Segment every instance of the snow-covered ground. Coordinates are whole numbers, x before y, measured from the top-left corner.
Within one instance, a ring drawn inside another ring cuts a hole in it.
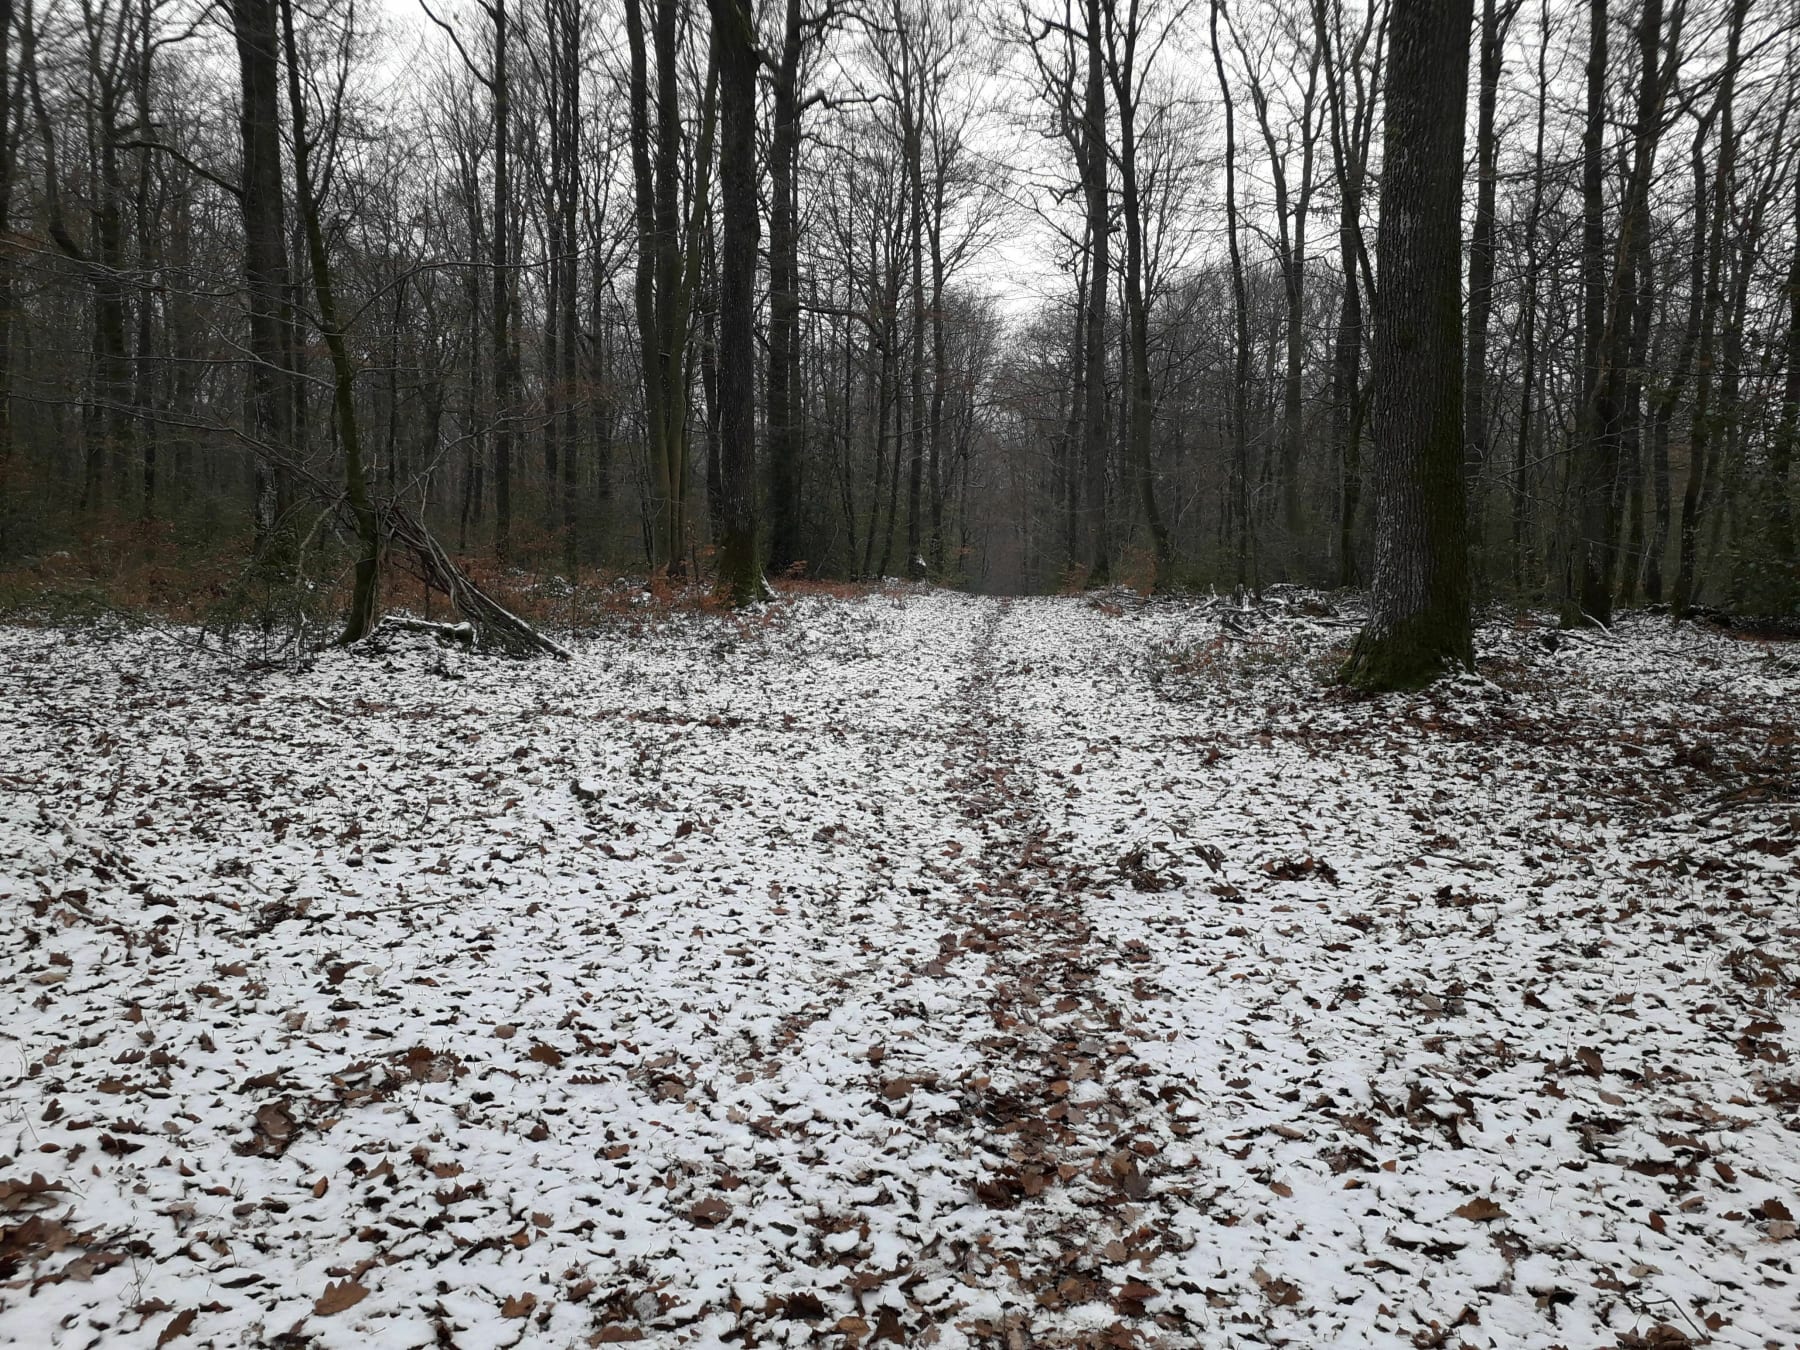
[[[656,616],[579,643],[573,663],[524,665],[442,653],[423,637],[375,654],[330,652],[311,671],[252,671],[183,635],[0,631],[0,1342],[34,1346],[487,1347],[517,1345],[1443,1346],[1794,1345],[1800,1338],[1800,882],[1796,876],[1795,652],[1646,618],[1556,644],[1532,623],[1483,630],[1483,674],[1424,694],[1359,701],[1323,682],[1351,627],[1297,600],[1252,615],[1201,604],[987,599],[898,590],[862,601],[789,600],[751,617]]]

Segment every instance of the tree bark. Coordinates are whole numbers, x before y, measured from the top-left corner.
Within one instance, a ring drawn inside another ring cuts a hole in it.
[[[17,295],[16,268],[11,248],[0,248],[0,556],[9,556],[16,501],[12,485],[14,450],[12,333]],[[12,44],[15,15],[14,0],[0,0],[0,238],[9,238],[12,230],[12,200],[17,161],[14,127],[14,52]]]
[[[1525,260],[1521,301],[1521,373],[1517,432],[1511,475],[1510,547],[1511,577],[1514,592],[1523,592],[1529,511],[1529,472],[1531,441],[1536,410],[1538,371],[1539,284],[1541,275],[1540,234],[1545,206],[1545,151],[1549,98],[1549,0],[1543,0],[1540,18],[1531,204],[1525,220],[1524,243]]]
[[[713,27],[713,53],[719,79],[721,246],[719,256],[718,370],[720,486],[718,555],[716,593],[723,602],[736,607],[762,597],[763,587],[757,548],[755,433],[754,313],[759,229],[755,36],[746,0],[707,0]]]
[[[1706,297],[1707,261],[1710,255],[1710,188],[1704,148],[1711,126],[1710,114],[1698,126],[1690,149],[1693,207],[1689,258],[1688,305],[1680,343],[1664,383],[1651,400],[1651,469],[1653,477],[1655,516],[1653,533],[1646,550],[1645,595],[1652,602],[1661,602],[1664,591],[1664,575],[1673,518],[1671,471],[1669,451],[1674,418],[1694,369],[1696,354],[1699,348]]]
[[[1395,0],[1391,16],[1392,50],[1387,73],[1383,168],[1377,245],[1379,286],[1372,357],[1376,555],[1369,616],[1345,672],[1346,681],[1363,689],[1392,689],[1427,684],[1450,665],[1473,666],[1462,447],[1461,201],[1468,44],[1473,0]]]

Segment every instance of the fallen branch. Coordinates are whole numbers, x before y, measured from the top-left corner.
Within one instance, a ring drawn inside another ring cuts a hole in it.
[[[1695,814],[1694,819],[1697,823],[1709,822],[1729,810],[1773,803],[1793,799],[1800,784],[1791,779],[1773,778],[1758,781],[1719,793],[1709,800],[1709,809]]]
[[[547,654],[561,660],[571,660],[571,653],[497,602],[459,568],[432,535],[426,526],[398,503],[388,502],[380,507],[387,535],[410,551],[424,582],[448,596],[456,611],[466,620],[471,632],[470,645],[478,649],[488,647],[518,658]]]

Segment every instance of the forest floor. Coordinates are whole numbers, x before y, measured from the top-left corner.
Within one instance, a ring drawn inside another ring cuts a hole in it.
[[[663,1345],[1761,1347],[1800,1341],[1800,811],[1796,791],[1800,650],[1647,617],[1560,639],[1534,618],[1483,627],[1481,673],[1418,695],[1358,699],[1327,684],[1356,617],[1291,594],[1248,613],[1217,602],[981,598],[901,589],[862,600],[788,600],[746,617],[654,612],[577,642],[572,663],[508,664],[402,639],[298,669],[253,670],[182,631],[0,629],[0,1342],[38,1347]]]

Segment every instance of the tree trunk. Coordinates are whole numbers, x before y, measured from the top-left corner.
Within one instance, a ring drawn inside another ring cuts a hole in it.
[[[1711,234],[1709,225],[1710,191],[1704,146],[1712,124],[1710,116],[1700,121],[1691,148],[1693,219],[1689,258],[1688,307],[1679,347],[1663,385],[1652,400],[1651,431],[1651,465],[1655,495],[1655,524],[1646,552],[1645,595],[1651,602],[1661,602],[1673,514],[1669,451],[1674,415],[1684,396],[1699,347],[1705,305],[1707,264]]]
[[[1392,12],[1377,250],[1379,284],[1372,358],[1376,556],[1369,617],[1346,669],[1345,680],[1364,689],[1392,689],[1428,683],[1450,665],[1473,666],[1462,444],[1461,355],[1461,199],[1468,42],[1473,0],[1395,0]]]
[[[494,151],[492,245],[491,268],[493,274],[491,348],[494,401],[493,469],[494,503],[494,551],[501,563],[510,562],[512,545],[511,472],[517,378],[513,363],[511,320],[516,282],[512,270],[509,217],[512,207],[508,48],[509,26],[505,0],[492,0],[494,39],[492,83]]]
[[[1608,0],[1590,0],[1585,122],[1582,156],[1582,392],[1575,437],[1576,525],[1566,561],[1562,622],[1565,627],[1611,623],[1611,567],[1617,532],[1615,500],[1619,456],[1616,393],[1608,366],[1608,284],[1604,181],[1608,39]]]
[[[1082,440],[1084,486],[1083,517],[1087,585],[1100,587],[1110,580],[1111,545],[1107,510],[1107,456],[1105,374],[1106,315],[1110,270],[1108,258],[1109,212],[1106,89],[1103,72],[1100,0],[1085,0],[1087,73],[1083,111],[1081,174],[1090,251],[1084,358],[1085,401]]]
[[[1710,454],[1716,431],[1716,411],[1713,405],[1717,321],[1722,302],[1722,272],[1726,238],[1725,227],[1732,201],[1737,144],[1733,104],[1742,30],[1750,0],[1733,0],[1729,21],[1726,64],[1719,95],[1720,139],[1714,174],[1706,276],[1698,337],[1694,403],[1691,411],[1690,464],[1682,499],[1677,573],[1671,597],[1671,611],[1678,620],[1690,611],[1698,584],[1699,530],[1702,516],[1709,503]]]
[[[0,556],[9,556],[15,499],[11,479],[14,453],[12,332],[16,297],[16,271],[11,248],[0,249]],[[14,0],[0,0],[0,238],[10,238],[12,229],[12,191],[17,164],[14,134],[13,79],[13,52]]]
[[[1364,253],[1361,214],[1367,166],[1371,100],[1366,97],[1361,65],[1376,32],[1377,14],[1369,13],[1355,42],[1346,50],[1342,42],[1342,0],[1314,0],[1313,15],[1318,49],[1323,65],[1329,109],[1334,175],[1339,195],[1339,261],[1342,277],[1338,319],[1333,337],[1331,435],[1333,456],[1341,474],[1337,528],[1337,577],[1339,586],[1351,587],[1360,580],[1355,535],[1362,488],[1361,441],[1365,401],[1360,386],[1364,325],[1361,275]],[[1350,88],[1358,95],[1355,109],[1350,108]]]
[[[924,233],[923,133],[921,108],[924,98],[924,74],[916,68],[916,55],[909,50],[913,35],[902,29],[901,41],[907,54],[907,71],[911,78],[903,89],[902,128],[909,203],[907,244],[909,256],[911,312],[908,393],[908,514],[906,575],[913,580],[922,579],[925,572],[924,536],[925,401],[924,397],[926,308],[924,284]]]
[[[1800,574],[1796,574],[1791,489],[1792,465],[1796,449],[1800,444],[1800,173],[1795,180],[1794,240],[1785,285],[1788,316],[1784,348],[1785,373],[1780,414],[1771,442],[1765,486],[1767,527],[1776,579],[1771,591],[1777,609],[1792,609],[1800,586]]]
[[[1495,266],[1495,223],[1497,179],[1496,107],[1505,40],[1515,5],[1509,4],[1503,17],[1496,0],[1482,0],[1476,149],[1477,193],[1469,247],[1468,276],[1468,324],[1464,371],[1464,439],[1465,470],[1472,502],[1479,502],[1481,481],[1490,452],[1487,409],[1488,347]]]
[[[713,26],[713,53],[719,77],[721,246],[719,256],[718,387],[721,502],[716,594],[726,603],[737,607],[763,596],[757,545],[755,447],[755,292],[759,227],[755,36],[746,0],[707,0]]]
[[[706,221],[717,107],[717,72],[709,57],[698,135],[693,152],[688,217],[683,225],[680,199],[684,176],[680,119],[678,41],[681,30],[679,0],[652,0],[657,81],[655,135],[652,143],[643,0],[624,0],[630,56],[629,117],[638,242],[635,296],[651,467],[652,567],[674,577],[686,569],[686,508],[688,484],[689,322],[703,252],[698,242]]]
[[[1250,511],[1247,411],[1247,393],[1251,371],[1247,288],[1239,237],[1240,228],[1236,184],[1236,147],[1234,110],[1219,40],[1219,22],[1223,0],[1212,0],[1210,33],[1213,58],[1225,113],[1225,195],[1227,234],[1233,297],[1235,371],[1229,400],[1230,486],[1223,516],[1235,523],[1235,583],[1240,589],[1250,582]]]
[[[1146,249],[1144,212],[1139,179],[1137,132],[1138,89],[1136,67],[1138,33],[1137,10],[1133,4],[1123,35],[1115,35],[1110,64],[1114,100],[1118,111],[1121,194],[1126,240],[1125,299],[1127,312],[1126,351],[1128,460],[1152,543],[1155,585],[1166,585],[1172,560],[1172,542],[1158,503],[1152,457],[1156,389],[1149,361],[1149,307],[1145,291]],[[1116,45],[1122,36],[1123,51]]]
[[[781,51],[772,82],[773,109],[770,146],[769,311],[767,386],[767,441],[770,527],[769,564],[778,574],[805,560],[800,495],[800,421],[798,413],[801,351],[796,180],[800,145],[799,65],[803,39],[801,0],[786,0]]]
[[[1529,509],[1529,472],[1531,439],[1536,409],[1538,366],[1539,285],[1541,273],[1539,238],[1545,206],[1545,150],[1549,97],[1549,35],[1548,0],[1543,0],[1537,63],[1536,117],[1531,204],[1525,222],[1524,249],[1526,257],[1521,289],[1521,370],[1518,423],[1511,477],[1510,545],[1511,577],[1514,593],[1523,592]]]
[[[927,560],[932,571],[941,575],[946,563],[943,524],[945,489],[943,474],[944,408],[947,393],[946,338],[944,309],[946,269],[943,247],[943,228],[945,212],[943,171],[940,164],[934,183],[933,209],[928,230],[932,279],[930,297],[932,384],[929,426],[928,467],[930,506],[930,528]]]
[[[573,576],[579,562],[577,527],[577,493],[580,468],[577,454],[581,421],[579,409],[580,370],[578,309],[579,303],[579,250],[577,246],[577,207],[580,190],[581,72],[580,60],[581,10],[578,0],[569,0],[563,19],[563,44],[559,51],[559,72],[562,82],[559,172],[561,231],[565,251],[559,267],[560,298],[557,306],[561,324],[559,347],[562,432],[561,523],[565,566]]]
[[[327,347],[333,372],[333,404],[336,429],[345,457],[345,492],[359,543],[351,602],[340,643],[358,642],[372,630],[376,619],[381,537],[379,517],[370,496],[355,400],[354,369],[337,309],[332,270],[323,232],[317,183],[312,166],[307,110],[302,87],[291,0],[279,0],[283,43],[285,48],[294,158],[296,202],[305,236],[320,329]]]
[[[291,286],[286,239],[279,103],[279,54],[275,0],[230,0],[239,68],[241,92],[239,129],[242,165],[239,199],[245,226],[244,276],[248,297],[252,437],[264,450],[257,455],[254,512],[258,555],[278,565],[284,549],[277,539],[275,472],[266,450],[285,455],[295,452],[291,371]]]

